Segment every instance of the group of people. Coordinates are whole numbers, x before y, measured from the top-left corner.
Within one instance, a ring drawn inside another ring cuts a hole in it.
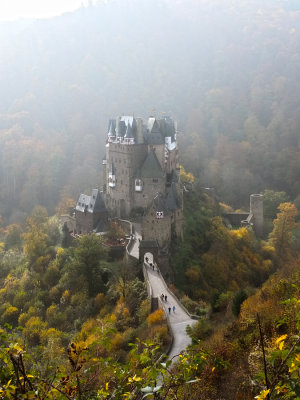
[[[153,271],[155,271],[155,267],[154,263],[150,262],[148,257],[145,257],[145,260],[149,267],[153,269]],[[174,314],[176,309],[175,305],[171,306],[173,307],[169,306],[168,309],[170,315],[172,310]],[[161,294],[161,296],[160,297],[162,302],[167,302],[167,295]],[[159,274],[159,270],[157,266],[157,271]]]
[[[167,295],[162,294],[161,296],[161,300],[167,302]]]
[[[153,269],[154,272],[156,270],[159,274],[159,271],[158,266],[156,269],[154,263],[150,262],[149,261],[148,257],[146,257],[145,260],[149,267]]]
[[[171,307],[171,306],[168,307],[169,315],[171,312],[171,310],[173,310],[173,313],[175,313],[176,308],[174,304],[172,308]],[[167,302],[167,295],[161,294],[161,296],[160,296],[162,301]]]

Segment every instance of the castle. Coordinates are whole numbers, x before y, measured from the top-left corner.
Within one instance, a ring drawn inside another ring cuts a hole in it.
[[[142,215],[142,221],[141,225],[143,241],[157,241],[158,246],[162,248],[169,245],[172,238],[182,238],[183,224],[183,207],[179,171],[178,152],[175,123],[170,117],[165,116],[159,119],[150,116],[146,122],[133,116],[123,116],[109,120],[106,148],[106,155],[102,162],[103,168],[103,191],[93,190],[92,196],[80,195],[75,211],[76,215],[76,229],[78,233],[86,233],[96,229],[107,220],[107,216],[130,219],[133,215]]]

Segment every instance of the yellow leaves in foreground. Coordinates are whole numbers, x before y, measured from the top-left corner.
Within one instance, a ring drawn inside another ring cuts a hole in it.
[[[285,334],[281,336],[275,341],[277,342],[275,342],[277,346],[278,344],[279,349],[282,350],[284,346],[285,340],[287,338],[287,334]]]
[[[262,400],[266,399],[266,398],[270,391],[270,389],[266,390],[261,391],[261,393],[257,396],[254,398],[258,400]]]
[[[130,377],[128,378],[128,382],[131,383],[138,382],[142,380],[142,378],[137,376],[136,377],[136,373],[132,378]]]

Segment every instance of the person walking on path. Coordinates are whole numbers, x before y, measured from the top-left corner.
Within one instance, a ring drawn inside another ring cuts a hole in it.
[[[171,307],[168,307],[169,315],[171,312]]]
[[[165,302],[167,302],[167,295],[164,296]]]
[[[173,305],[173,313],[175,313],[175,309],[176,309],[175,305]]]
[[[161,300],[164,301],[164,294],[161,294]]]

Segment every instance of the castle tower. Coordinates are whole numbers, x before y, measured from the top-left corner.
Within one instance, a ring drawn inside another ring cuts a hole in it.
[[[263,195],[261,194],[251,194],[250,197],[250,216],[252,213],[253,227],[255,233],[258,237],[262,237],[263,233]]]

